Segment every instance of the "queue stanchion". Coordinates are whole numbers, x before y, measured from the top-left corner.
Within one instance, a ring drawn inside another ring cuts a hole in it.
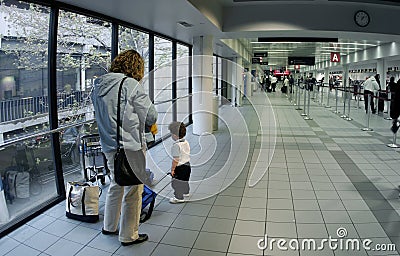
[[[371,98],[371,94],[368,94],[368,97],[366,98],[367,102],[366,101],[367,106],[366,115],[366,127],[361,129],[361,130],[366,131],[373,131],[373,129],[369,127],[370,117],[371,113],[370,108],[370,103],[372,99]]]
[[[326,104],[325,108],[331,108],[330,104],[329,106],[330,96],[330,87],[327,87],[328,92],[327,93],[327,106]]]
[[[300,106],[300,98],[301,96],[300,91],[301,87],[300,89],[300,83],[298,83],[296,99],[297,103],[297,107],[296,110],[302,110],[302,108]]]
[[[307,112],[307,113],[305,117],[304,116],[304,120],[312,120],[312,117],[310,117],[310,104],[311,96],[311,92],[309,89],[307,94],[308,94]]]
[[[306,104],[307,92],[307,88],[309,91],[309,86],[308,84],[304,84],[303,94],[304,94],[303,110],[303,114],[302,112],[301,116],[307,116],[306,111]]]
[[[374,96],[375,100],[375,107],[374,105],[376,112],[374,113],[378,114],[379,112],[378,104],[379,102],[379,91],[375,92],[374,91],[375,98]]]
[[[348,121],[354,120],[350,117],[351,101],[352,99],[351,95],[351,91],[349,91],[348,94],[349,94],[347,98],[348,98],[348,108],[347,117],[344,119]]]
[[[391,92],[388,92],[388,97],[387,112],[388,116],[384,119],[386,120],[392,120],[392,118],[390,116],[391,100]]]
[[[344,87],[344,92],[342,93],[343,99],[343,115],[339,116],[342,118],[347,118],[346,111],[346,102],[347,96],[346,98],[347,94],[346,87]]]
[[[357,104],[356,108],[359,109],[360,109],[360,101],[361,89],[359,88],[357,88],[357,95],[356,93],[357,97]]]
[[[335,106],[335,111],[334,109],[333,113],[339,113],[338,108],[338,89],[339,88],[335,87],[335,95],[336,99]]]
[[[324,94],[324,87],[322,83],[321,86],[321,92],[320,101],[320,105],[323,105],[323,101],[324,97],[323,98]]]

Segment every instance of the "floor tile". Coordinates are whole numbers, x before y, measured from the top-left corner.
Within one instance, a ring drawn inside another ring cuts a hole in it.
[[[199,233],[198,231],[186,230],[182,229],[170,228],[164,236],[160,242],[164,244],[172,245],[191,248],[193,245]]]
[[[228,248],[231,239],[231,235],[223,234],[212,233],[204,232],[200,232],[200,233],[193,247],[194,248],[198,249],[215,251],[220,252],[226,252]]]
[[[168,245],[162,244],[158,244],[151,255],[152,256],[174,256],[178,255],[181,256],[185,256],[189,255],[190,251],[190,248],[186,248]],[[127,256],[129,255],[133,255],[131,254],[127,254]]]
[[[210,218],[207,218],[202,228],[202,231],[206,232],[210,232],[228,234],[232,234],[233,229],[235,224],[235,220],[227,219],[214,218],[208,217]]]
[[[47,249],[44,252],[52,256],[68,256],[73,255],[80,251],[84,246],[81,244],[74,242],[62,238],[59,240]]]
[[[10,251],[5,255],[10,256],[19,256],[24,255],[35,256],[40,254],[41,252],[23,244],[21,244],[19,245]]]
[[[233,234],[239,235],[250,236],[258,236],[262,237],[265,233],[265,222],[247,221],[237,220],[234,227]]]
[[[263,255],[263,251],[258,248],[257,243],[259,239],[264,239],[261,237],[245,236],[233,235],[229,246],[228,252],[238,254]]]
[[[41,231],[32,236],[23,243],[25,244],[32,248],[33,248],[39,251],[44,251],[53,244],[60,239],[60,238],[54,235]]]
[[[63,237],[64,238],[84,245],[91,241],[94,238],[100,233],[98,230],[96,230],[89,228],[81,226],[78,226],[72,230]]]

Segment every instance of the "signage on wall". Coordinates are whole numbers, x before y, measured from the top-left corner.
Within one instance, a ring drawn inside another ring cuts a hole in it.
[[[258,57],[256,58],[252,58],[252,64],[260,64],[261,60],[262,59]]]
[[[340,53],[338,52],[331,52],[330,57],[330,61],[333,62],[340,62]]]
[[[268,65],[268,61],[262,61],[258,64],[263,65]]]
[[[268,52],[257,52],[259,53],[254,53],[254,57],[268,57]]]
[[[288,64],[291,65],[315,65],[315,57],[288,57]]]

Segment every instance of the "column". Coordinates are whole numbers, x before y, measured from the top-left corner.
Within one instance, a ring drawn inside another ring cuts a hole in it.
[[[201,36],[193,38],[193,110],[193,133],[196,135],[201,135],[205,133],[212,133],[212,118],[213,104],[211,94],[212,96],[213,80],[212,68],[213,54],[213,40],[212,36]]]
[[[225,58],[221,58],[221,79],[222,79],[221,84],[221,96],[222,96],[226,99],[230,98],[228,96],[228,73],[229,75],[228,71],[229,67],[228,66],[228,62]]]
[[[236,100],[237,106],[242,106],[243,90],[244,89],[243,82],[243,76],[244,68],[242,64],[242,57],[237,57],[236,60],[236,64],[235,68],[236,72],[236,82],[235,86],[236,92]]]
[[[386,88],[386,74],[385,70],[387,69],[386,65],[386,61],[382,58],[377,60],[377,74],[381,75],[380,76],[380,85],[382,90],[385,90]]]
[[[230,96],[231,102],[231,106],[235,107],[236,105],[236,88],[237,80],[236,69],[236,65],[235,61],[230,61],[228,65],[229,66],[228,73],[229,78],[230,76],[229,87]]]

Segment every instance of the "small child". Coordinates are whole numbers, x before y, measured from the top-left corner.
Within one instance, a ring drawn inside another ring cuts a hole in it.
[[[189,197],[189,180],[191,172],[190,159],[190,147],[189,143],[185,139],[186,132],[186,128],[184,124],[180,122],[172,122],[168,128],[174,141],[171,150],[171,154],[173,158],[172,163],[171,169],[172,183],[172,187],[174,190],[174,197],[170,198],[170,203],[176,204],[185,202],[184,197]]]

